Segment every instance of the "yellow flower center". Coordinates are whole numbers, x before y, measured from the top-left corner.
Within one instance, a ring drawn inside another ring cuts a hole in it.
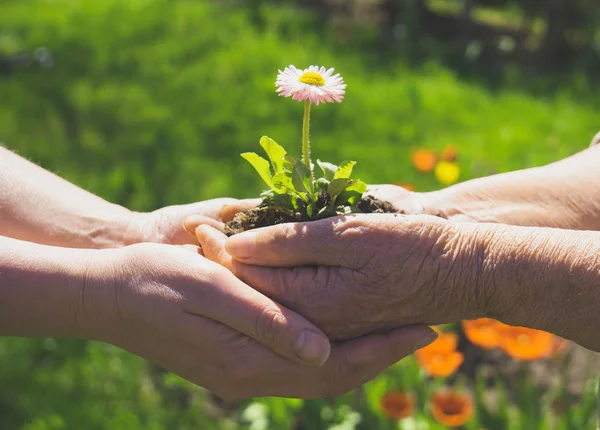
[[[318,86],[322,86],[325,85],[325,79],[319,73],[311,71],[303,73],[299,78],[299,81],[306,84]]]

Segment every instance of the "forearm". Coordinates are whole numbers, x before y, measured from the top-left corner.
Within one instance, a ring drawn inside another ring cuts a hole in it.
[[[423,194],[423,202],[426,211],[442,211],[450,220],[500,223],[527,226],[543,226],[584,230],[600,230],[600,146],[595,146],[573,156],[547,166],[506,173],[468,181],[439,191]]]
[[[481,250],[477,288],[477,297],[482,298],[482,307],[485,315],[509,324],[526,326],[551,332],[565,337],[596,351],[600,351],[600,337],[598,333],[600,326],[600,232],[565,230],[559,229],[477,224],[467,223],[460,228],[472,232],[474,241],[484,245]]]
[[[0,336],[51,337],[93,337],[94,327],[102,325],[97,316],[102,314],[102,295],[99,289],[94,291],[93,285],[99,285],[98,277],[102,276],[98,256],[107,251],[83,250],[45,246],[0,236]]]
[[[135,242],[133,225],[139,216],[122,207],[112,204],[70,183],[5,149],[0,146],[0,235],[43,244],[76,248],[106,248],[123,246]]]

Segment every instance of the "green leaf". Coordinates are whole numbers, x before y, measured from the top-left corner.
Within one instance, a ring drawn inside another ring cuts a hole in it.
[[[337,197],[337,196],[354,184],[359,181],[346,178],[339,178],[333,180],[330,184],[327,191],[333,202]]]
[[[276,194],[272,197],[271,201],[277,208],[283,212],[293,216],[298,207],[296,203],[296,198],[292,194],[286,193]]]
[[[338,170],[338,166],[328,162],[323,162],[317,159],[317,161],[316,161],[318,165],[321,169],[323,173],[324,178],[328,180],[329,181],[333,180],[337,170]]]
[[[292,183],[296,191],[305,193],[312,197],[312,186],[310,176],[310,172],[303,162],[297,162],[294,166],[292,174]]]
[[[336,205],[347,205],[354,206],[358,204],[367,188],[367,184],[362,181],[357,180],[338,196],[336,203]]]
[[[334,175],[334,179],[343,178],[350,178],[353,168],[356,164],[356,162],[354,161],[347,161],[349,160],[341,162]]]
[[[272,178],[273,185],[275,186],[274,190],[278,193],[286,193],[291,192],[291,194],[295,195],[296,191],[292,182],[292,178],[289,174],[283,171],[274,175]]]
[[[285,149],[273,140],[266,136],[262,136],[260,140],[260,144],[267,154],[273,166],[273,170],[275,174],[284,170],[284,164],[286,157],[286,153]]]
[[[339,215],[347,215],[357,213],[363,213],[358,207],[354,206],[342,206],[342,208],[335,211]]]
[[[242,153],[241,156],[249,162],[255,169],[263,180],[271,189],[275,189],[272,181],[270,169],[270,165],[268,161],[257,154],[253,152],[249,153]]]

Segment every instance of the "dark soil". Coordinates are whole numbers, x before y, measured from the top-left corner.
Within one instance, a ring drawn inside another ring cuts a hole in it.
[[[300,214],[296,216],[289,215],[281,212],[275,208],[263,202],[260,206],[251,210],[244,210],[238,213],[232,221],[228,222],[225,226],[224,231],[227,236],[238,234],[244,231],[290,222],[299,222],[310,221]],[[367,195],[362,198],[358,205],[359,209],[364,213],[400,213],[391,203],[377,199]],[[324,207],[329,203],[325,194],[317,200],[317,209]]]

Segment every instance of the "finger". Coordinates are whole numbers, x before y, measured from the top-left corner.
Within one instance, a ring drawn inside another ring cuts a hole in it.
[[[190,252],[197,253],[199,253],[199,248],[197,245],[185,244],[183,245],[181,245],[184,249]]]
[[[205,257],[231,270],[232,270],[232,259],[225,249],[225,243],[227,239],[227,236],[221,232],[207,225],[199,225],[195,231],[197,239],[199,242]]]
[[[286,301],[293,301],[293,297],[297,296],[296,292],[291,290],[292,286],[288,282],[290,278],[290,273],[286,273],[292,269],[282,268],[274,268],[249,265],[233,260],[225,248],[227,237],[222,233],[214,229],[207,226],[199,226],[196,231],[204,256],[210,260],[219,264],[225,267],[241,280],[263,294],[275,299],[279,303],[286,305]],[[311,284],[310,279],[310,274],[301,274],[295,277],[296,281],[307,279],[307,286]]]
[[[223,207],[227,205],[235,204],[238,200],[233,198],[226,197],[224,198],[219,198],[197,202],[179,206],[180,210],[180,217],[184,219],[190,216],[201,214],[215,219],[221,222],[220,213]]]
[[[244,392],[244,388],[240,386],[240,396],[266,396],[318,398],[336,397],[358,387],[372,379],[392,365],[401,360],[423,346],[432,342],[438,336],[426,326],[410,326],[397,329],[387,333],[371,335],[332,346],[331,354],[325,365],[317,369],[304,366],[299,366],[268,355],[248,344],[246,356],[245,369],[240,373],[250,375],[262,374],[262,386],[252,393]]]
[[[298,363],[320,366],[327,360],[330,352],[330,346],[327,337],[314,325],[298,314],[282,306],[245,284],[228,271],[215,265],[211,273],[217,278],[210,282],[210,288],[202,289],[202,297],[198,300],[190,300],[186,307],[186,311],[193,314],[204,316],[220,322],[260,342],[279,354]]]
[[[227,252],[236,260],[249,264],[275,266],[324,265],[350,267],[361,263],[364,250],[360,250],[360,241],[370,223],[363,215],[350,218],[336,217],[322,220],[303,223],[288,223],[244,232],[230,237],[225,244]],[[378,215],[369,215],[374,218]]]
[[[262,199],[247,199],[243,200],[239,200],[233,203],[224,205],[220,212],[220,219],[224,222],[228,222],[232,220],[237,213],[243,210],[250,210],[260,205]]]
[[[402,186],[386,184],[369,185],[364,196],[370,196],[380,200],[390,202],[395,208],[397,210],[404,214],[420,214],[425,212],[425,208],[422,195],[419,193],[412,192],[402,187]]]
[[[330,395],[340,395],[371,380],[392,365],[432,342],[437,338],[437,334],[427,326],[416,325],[398,328],[386,333],[368,335],[361,338],[334,346],[330,358],[322,370],[325,374],[330,387],[340,387]],[[351,382],[344,386],[344,381]]]
[[[292,269],[284,268],[278,268],[264,267],[249,265],[233,260],[226,250],[225,245],[227,238],[224,234],[207,226],[199,226],[196,230],[198,239],[205,257],[229,269],[233,274],[256,290],[274,299],[278,302],[285,305],[293,300],[297,296],[297,292],[291,289],[295,286],[290,285],[291,273],[287,273]],[[294,277],[296,284],[303,284],[302,280],[306,279],[306,287],[312,284],[311,279],[311,273],[296,273]],[[303,270],[300,267],[298,271]]]
[[[386,194],[391,196],[387,198],[396,197],[409,197],[411,194],[411,192],[404,188],[400,186],[388,184],[372,184],[368,186],[365,195],[371,195],[386,200]]]
[[[223,223],[213,218],[207,216],[201,215],[191,215],[184,220],[182,225],[185,232],[195,240],[197,240],[195,229],[200,225],[207,225],[211,227],[220,231],[223,231],[224,225]]]

